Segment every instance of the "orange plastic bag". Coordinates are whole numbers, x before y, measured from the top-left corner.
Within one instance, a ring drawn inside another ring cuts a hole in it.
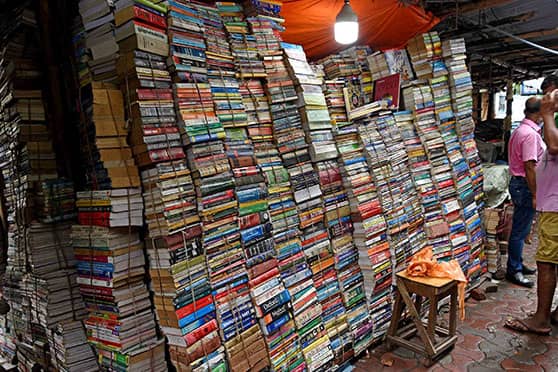
[[[411,259],[406,271],[409,276],[422,277],[447,278],[458,281],[458,293],[460,316],[462,321],[465,317],[465,288],[468,281],[467,280],[457,260],[453,260],[446,262],[438,262],[433,256],[432,247],[428,247],[416,253]]]

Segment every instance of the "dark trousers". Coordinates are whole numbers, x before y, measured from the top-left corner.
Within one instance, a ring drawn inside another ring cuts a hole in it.
[[[532,202],[532,194],[529,189],[525,178],[512,177],[509,188],[514,207],[512,226],[508,248],[507,273],[512,275],[523,270],[523,260],[522,256],[524,244],[524,241],[529,234],[535,213]]]

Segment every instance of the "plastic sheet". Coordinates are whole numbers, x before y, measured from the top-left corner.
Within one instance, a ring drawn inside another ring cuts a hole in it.
[[[457,260],[438,262],[433,256],[432,248],[428,247],[416,253],[411,259],[407,268],[407,273],[409,276],[420,277],[445,278],[452,279],[458,281],[458,297],[460,316],[462,321],[465,317],[465,289],[467,282],[467,280]]]

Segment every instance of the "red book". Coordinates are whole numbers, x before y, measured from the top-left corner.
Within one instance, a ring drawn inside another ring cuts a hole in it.
[[[209,322],[187,334],[183,336],[184,340],[186,341],[187,345],[192,345],[213,331],[217,329],[217,321],[214,319]]]
[[[200,309],[211,304],[213,300],[211,295],[207,295],[193,303],[176,310],[176,314],[179,319],[186,317],[197,309]]]
[[[165,29],[166,29],[167,25],[166,18],[163,16],[154,13],[148,10],[137,5],[133,5],[133,10],[134,18],[144,21],[149,24]]]
[[[251,280],[250,281],[249,283],[252,288],[257,286],[265,282],[275,276],[279,275],[279,271],[277,267],[274,267],[274,268],[259,276]]]

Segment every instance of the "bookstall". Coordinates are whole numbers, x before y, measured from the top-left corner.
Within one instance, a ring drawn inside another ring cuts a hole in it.
[[[484,245],[482,170],[474,138],[472,79],[465,63],[466,47],[464,39],[441,40],[437,32],[418,33],[401,49],[375,53],[369,46],[355,46],[319,59],[310,59],[302,46],[283,41],[284,22],[279,1],[216,2],[127,0],[80,0],[73,25],[71,73],[76,84],[74,128],[79,146],[71,161],[79,163],[78,175],[61,172],[59,151],[54,148],[55,123],[41,89],[47,80],[41,72],[37,15],[32,3],[14,6],[0,39],[0,158],[8,235],[7,259],[2,294],[12,308],[1,324],[0,353],[10,361],[16,355],[18,370],[29,371],[35,366],[64,371],[167,371],[320,371],[343,370],[372,346],[383,341],[392,313],[395,276],[419,250],[431,246],[437,259],[457,259],[474,289],[487,269]],[[494,222],[486,223],[492,238]]]

